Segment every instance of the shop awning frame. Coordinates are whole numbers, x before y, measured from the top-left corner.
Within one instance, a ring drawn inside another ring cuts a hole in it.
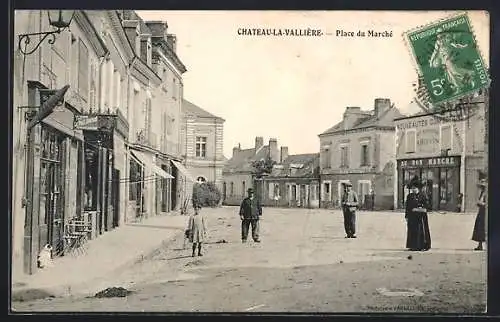
[[[156,174],[166,179],[174,179],[174,177],[152,162],[148,160],[148,159],[142,152],[136,151],[130,151],[130,155],[141,163],[150,168]]]
[[[180,163],[176,161],[172,160],[172,162],[177,169],[185,176],[187,180],[194,182],[196,181],[193,177],[189,171],[185,166]]]

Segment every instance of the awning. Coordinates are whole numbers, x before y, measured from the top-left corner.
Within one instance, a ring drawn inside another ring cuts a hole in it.
[[[195,181],[196,181],[192,176],[185,166],[178,162],[172,160],[172,162],[177,169],[189,180],[194,182]]]
[[[173,179],[174,177],[159,167],[149,160],[149,159],[146,155],[141,152],[137,151],[130,151],[131,155],[137,159],[147,167],[150,167],[153,172],[158,175],[166,179]]]

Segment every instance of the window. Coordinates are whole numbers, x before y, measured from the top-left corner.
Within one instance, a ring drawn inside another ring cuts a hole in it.
[[[331,188],[331,183],[329,182],[324,182],[323,185],[323,198],[321,198],[325,201],[329,201],[330,200]]]
[[[329,148],[324,148],[322,154],[321,152],[322,163],[322,167],[327,169],[331,167],[331,163],[330,150]]]
[[[80,38],[79,42],[78,53],[78,94],[86,101],[88,100],[89,90],[89,64],[88,49]]]
[[[358,183],[358,195],[360,207],[364,205],[366,195],[369,195],[371,188],[371,182],[369,181],[363,180],[359,180]]]
[[[230,196],[233,196],[234,194],[234,184],[232,181],[230,184]]]
[[[348,147],[346,146],[341,146],[340,151],[341,162],[340,166],[343,167],[347,167],[349,166],[348,153]]]
[[[246,187],[246,183],[244,180],[242,183],[242,195],[245,196]]]
[[[406,153],[414,153],[416,149],[416,130],[407,130],[406,133]]]
[[[269,183],[269,192],[268,190],[269,199],[278,199],[280,198],[280,194],[279,183]]]
[[[369,164],[369,150],[368,143],[362,143],[361,148],[361,166],[368,166]]]
[[[206,157],[207,143],[207,137],[196,137],[196,157],[200,158],[204,158]]]
[[[445,151],[451,149],[452,149],[452,126],[450,125],[443,125],[441,128],[441,150]]]

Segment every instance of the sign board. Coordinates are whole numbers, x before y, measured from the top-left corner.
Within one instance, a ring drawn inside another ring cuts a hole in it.
[[[98,123],[98,116],[87,116],[77,115],[79,116],[75,116],[75,128],[84,130],[85,129],[97,129]]]
[[[400,168],[404,169],[405,168],[413,168],[446,167],[455,167],[460,166],[460,157],[434,157],[432,158],[411,159],[405,160],[400,160],[398,161]]]

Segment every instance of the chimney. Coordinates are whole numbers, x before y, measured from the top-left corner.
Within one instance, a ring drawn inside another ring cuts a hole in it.
[[[167,43],[171,49],[172,49],[175,54],[176,51],[176,40],[177,40],[175,35],[173,34],[168,34],[167,37]]]
[[[374,102],[374,116],[378,117],[384,112],[391,107],[391,103],[390,99],[386,98],[376,98]]]
[[[347,130],[353,127],[358,118],[362,115],[361,112],[361,108],[359,107],[346,107],[346,109],[343,115],[344,130]]]
[[[263,137],[259,137],[261,136],[255,138],[255,152],[256,154],[258,150],[265,144],[263,144],[264,140],[263,142]]]
[[[153,38],[161,38],[166,39],[167,35],[167,33],[168,25],[166,21],[148,21],[146,22],[145,22],[147,26],[150,30]]]
[[[277,139],[275,138],[270,138],[269,141],[269,155],[272,160],[278,162],[280,161],[280,152],[277,145]]]
[[[239,151],[240,153],[240,146],[239,143],[237,147],[233,147],[233,152],[232,157],[234,158],[238,153]]]
[[[280,163],[283,163],[286,159],[288,156],[288,147],[282,147],[280,148],[281,154],[280,159]]]

